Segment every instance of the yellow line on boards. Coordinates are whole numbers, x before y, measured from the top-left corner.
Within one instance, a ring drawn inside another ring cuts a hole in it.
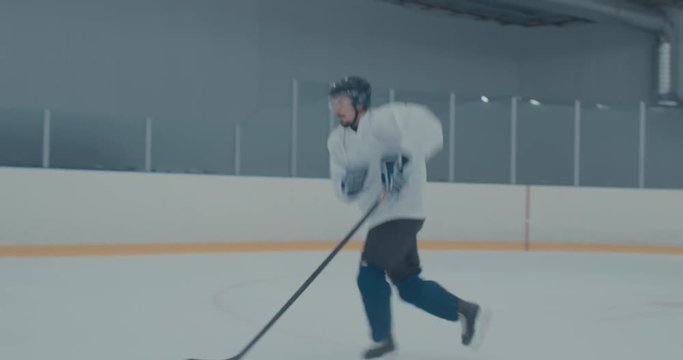
[[[331,251],[338,243],[334,241],[288,241],[284,242],[212,243],[152,244],[75,244],[53,245],[0,245],[0,257],[75,257],[98,256],[124,256],[178,254],[204,254],[227,253],[302,251]],[[621,245],[617,244],[549,243],[532,243],[528,245],[530,251],[586,252],[609,253],[627,253],[683,255],[683,246]],[[448,250],[514,251],[525,251],[525,244],[521,242],[441,241],[429,240],[420,240],[419,245],[421,250],[439,251]],[[362,241],[349,241],[344,250],[352,250],[357,251],[362,248]]]

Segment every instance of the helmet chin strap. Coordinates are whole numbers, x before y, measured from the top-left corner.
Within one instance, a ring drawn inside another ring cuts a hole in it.
[[[358,126],[359,117],[359,113],[356,107],[354,107],[354,110],[355,114],[354,119],[351,125],[351,128],[355,131],[357,130]]]

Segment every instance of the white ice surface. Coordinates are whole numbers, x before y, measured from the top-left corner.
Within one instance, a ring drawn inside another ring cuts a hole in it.
[[[321,262],[328,252],[304,252],[300,253],[277,253],[81,258],[0,259],[0,360],[180,360],[187,357],[228,358],[243,348]],[[422,251],[423,277],[437,281],[460,296],[491,307],[494,317],[487,337],[478,353],[459,345],[460,325],[432,317],[393,297],[394,329],[399,348],[399,359],[522,360],[606,360],[683,359],[683,256],[554,253]],[[369,341],[367,328],[355,282],[358,252],[342,252],[293,306],[243,359],[356,360]]]

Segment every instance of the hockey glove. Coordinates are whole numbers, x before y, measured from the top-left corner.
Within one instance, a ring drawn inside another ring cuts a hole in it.
[[[342,180],[341,185],[342,193],[349,198],[354,197],[362,191],[367,174],[368,168],[357,168],[355,169],[347,169],[346,174]]]
[[[409,160],[406,156],[400,155],[396,155],[392,156],[384,157],[381,162],[381,177],[384,188],[385,191],[390,194],[396,194],[400,192],[406,181],[403,173],[404,167],[408,164]]]

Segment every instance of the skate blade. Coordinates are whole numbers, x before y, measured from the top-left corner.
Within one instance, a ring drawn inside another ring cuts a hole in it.
[[[393,351],[393,352],[382,355],[382,356],[370,359],[371,360],[396,360],[398,359],[398,355],[397,351]]]
[[[475,333],[469,347],[475,351],[479,350],[487,334],[490,324],[492,317],[492,310],[488,308],[483,308],[482,306],[481,310],[482,310],[476,322],[475,329]]]

